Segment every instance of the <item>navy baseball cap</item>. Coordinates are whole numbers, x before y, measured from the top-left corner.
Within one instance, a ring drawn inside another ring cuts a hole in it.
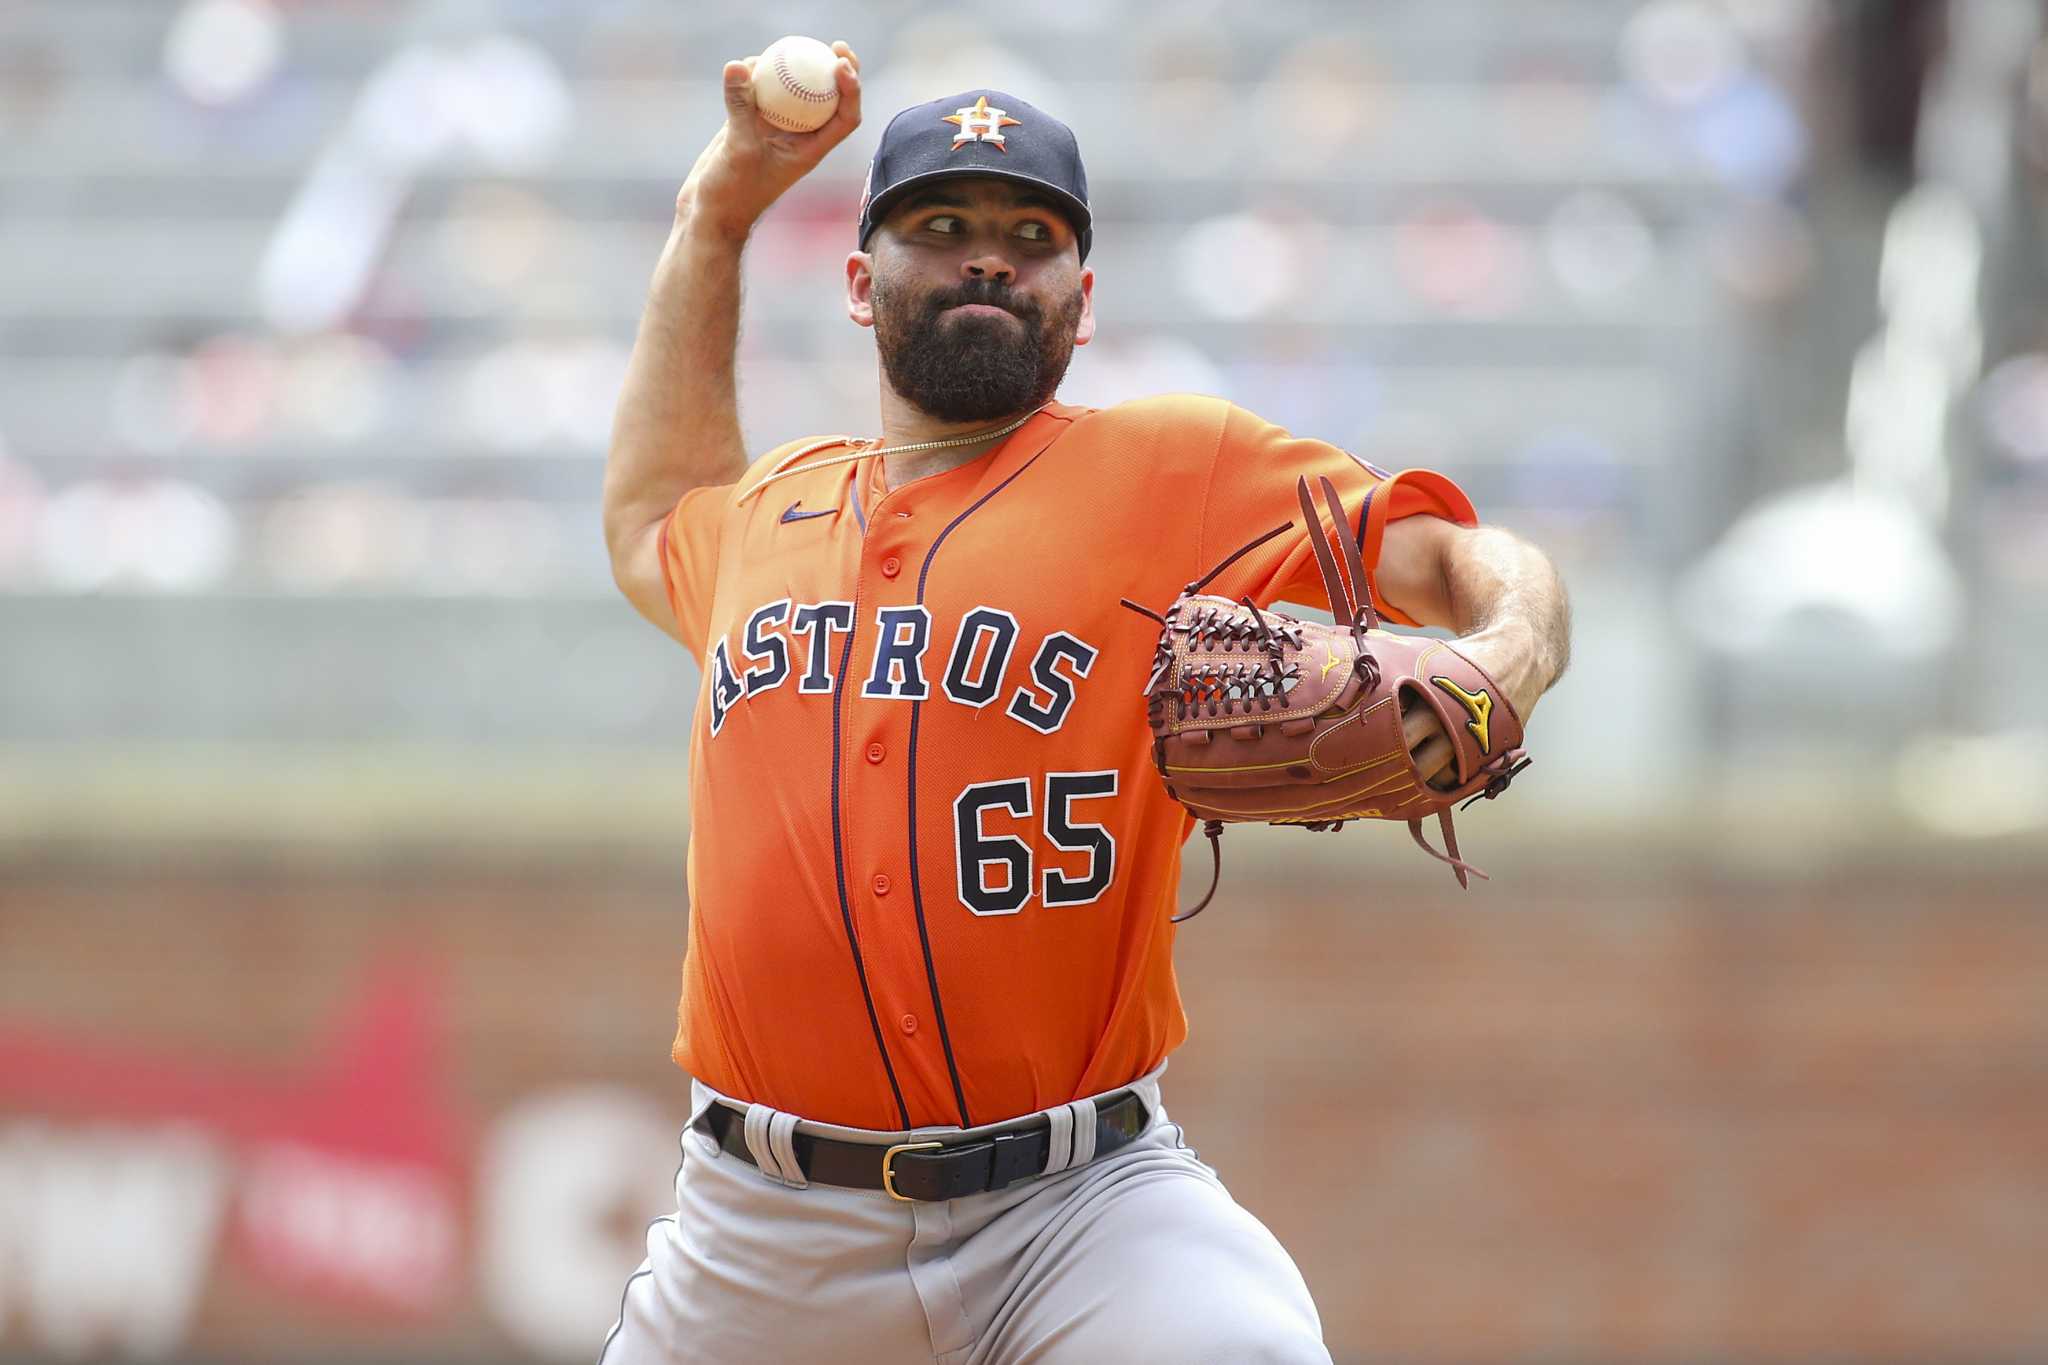
[[[865,250],[877,223],[907,192],[942,179],[973,176],[998,177],[1033,185],[1064,209],[1077,235],[1079,258],[1084,262],[1093,241],[1085,173],[1075,136],[1066,125],[1017,98],[994,90],[976,90],[915,106],[898,113],[887,126],[871,165],[859,215],[859,248]]]

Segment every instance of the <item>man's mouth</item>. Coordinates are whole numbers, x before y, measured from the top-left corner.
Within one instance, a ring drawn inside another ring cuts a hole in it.
[[[943,310],[949,314],[1015,317],[1009,310],[996,305],[977,303],[967,303]]]

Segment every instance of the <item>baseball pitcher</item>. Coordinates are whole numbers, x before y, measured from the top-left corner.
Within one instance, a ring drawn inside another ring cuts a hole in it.
[[[838,110],[815,132],[781,132],[757,114],[748,60],[724,66],[726,118],[681,188],[620,401],[604,489],[605,528],[617,582],[639,611],[688,649],[704,670],[691,730],[690,916],[673,1057],[694,1080],[673,1214],[656,1220],[601,1357],[603,1365],[693,1361],[1327,1362],[1318,1315],[1297,1266],[1191,1149],[1161,1103],[1160,1072],[1186,1032],[1172,965],[1182,848],[1201,821],[1261,820],[1320,826],[1392,818],[1466,877],[1448,822],[1449,802],[1498,794],[1521,764],[1521,726],[1566,662],[1565,594],[1543,554],[1478,518],[1458,486],[1427,470],[1392,474],[1214,397],[1149,396],[1097,411],[1054,401],[1073,349],[1095,335],[1089,194],[1076,136],[1052,115],[1003,90],[973,89],[898,112],[881,135],[845,268],[846,315],[874,335],[879,363],[880,433],[796,438],[751,460],[743,447],[734,383],[743,248],[762,213],[860,123],[859,60],[837,43]],[[1387,633],[1380,621],[1451,627],[1451,642]],[[1332,607],[1335,627],[1276,611],[1279,601]]]

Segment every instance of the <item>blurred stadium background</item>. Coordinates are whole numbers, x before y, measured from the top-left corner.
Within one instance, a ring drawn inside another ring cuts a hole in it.
[[[1100,340],[1080,353],[1062,397],[1096,405],[1171,388],[1210,391],[1388,465],[1440,468],[1563,564],[1577,603],[1576,665],[1535,721],[1536,769],[1468,824],[1467,845],[1496,879],[1465,897],[1396,838],[1235,835],[1222,896],[1180,944],[1193,1033],[1167,1084],[1194,1141],[1302,1263],[1339,1361],[2027,1361],[2048,1358],[2048,716],[2048,42],[2040,0],[1384,0],[1380,3],[697,4],[679,0],[12,0],[0,4],[0,1359],[395,1361],[592,1358],[672,1169],[682,1089],[665,1056],[681,942],[691,664],[613,594],[598,531],[598,485],[615,391],[678,182],[720,119],[717,67],[790,31],[850,39],[866,60],[869,124],[764,223],[750,252],[742,400],[750,443],[875,426],[871,339],[842,320],[838,284],[867,156],[889,111],[976,83],[1024,92],[1078,129],[1097,198]]]

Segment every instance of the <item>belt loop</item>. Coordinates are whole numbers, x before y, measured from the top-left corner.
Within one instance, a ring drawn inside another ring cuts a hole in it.
[[[750,1103],[745,1114],[743,1128],[746,1144],[756,1166],[764,1175],[779,1182],[784,1180],[780,1163],[770,1140],[770,1124],[777,1112],[769,1106],[758,1103]]]
[[[1063,1105],[1045,1111],[1049,1124],[1047,1154],[1044,1170],[1047,1175],[1067,1169],[1071,1159],[1074,1118],[1070,1106]]]
[[[1097,1130],[1095,1101],[1091,1098],[1072,1102],[1066,1106],[1072,1117],[1071,1152],[1068,1163],[1069,1169],[1083,1166],[1094,1159]]]
[[[717,1103],[717,1094],[701,1082],[693,1079],[691,1083],[691,1113],[684,1129],[685,1143],[694,1136],[703,1155],[715,1159],[723,1156],[724,1152],[716,1137],[699,1125],[708,1111]],[[681,1173],[679,1168],[678,1181]]]
[[[793,1136],[798,1120],[797,1115],[783,1111],[773,1111],[768,1127],[769,1146],[775,1157],[785,1184],[797,1189],[808,1188],[808,1183],[793,1148]]]

